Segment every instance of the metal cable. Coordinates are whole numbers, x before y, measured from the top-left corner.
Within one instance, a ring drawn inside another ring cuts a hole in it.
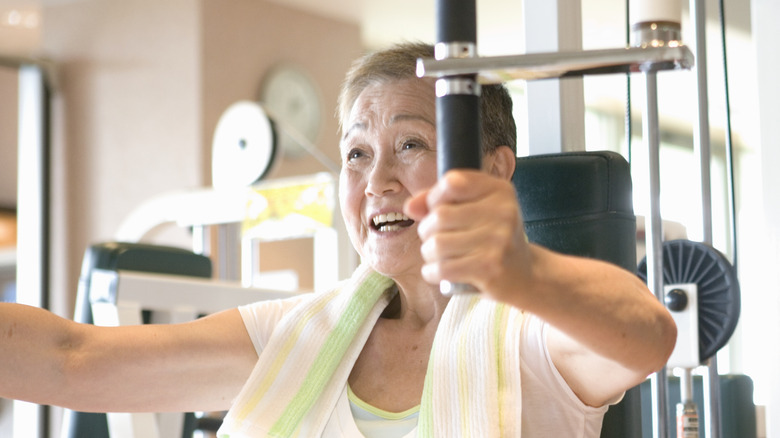
[[[731,121],[730,95],[729,86],[727,56],[726,33],[725,7],[724,0],[719,0],[719,18],[721,30],[722,59],[723,63],[724,85],[726,120],[725,147],[727,177],[728,204],[730,220],[730,234],[732,253],[733,251],[732,264],[736,270],[737,267],[737,229],[736,216],[734,170],[733,149]]]
[[[627,160],[629,164],[629,171],[631,171],[632,159],[632,125],[631,121],[632,117],[631,106],[631,74],[629,71],[626,75],[626,96],[625,119],[625,129],[627,152]],[[626,0],[625,30],[626,46],[629,47],[631,43],[630,40],[631,36],[630,21],[630,0]]]

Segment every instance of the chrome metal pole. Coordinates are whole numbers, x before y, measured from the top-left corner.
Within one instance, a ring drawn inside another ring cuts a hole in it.
[[[693,12],[691,20],[694,34],[694,43],[692,48],[694,53],[698,102],[696,124],[694,131],[694,148],[700,160],[699,169],[701,181],[702,233],[703,243],[712,244],[711,198],[710,159],[711,155],[710,144],[710,130],[708,112],[709,107],[708,98],[708,83],[707,76],[705,2],[697,0],[691,0],[690,8]]]
[[[43,70],[35,64],[18,65],[18,201],[17,210],[18,220],[17,263],[16,272],[17,302],[37,307],[48,308],[49,272],[49,194],[48,166],[49,158],[47,131],[47,101],[46,78]],[[43,437],[48,424],[48,407],[27,402],[13,401],[13,437]]]
[[[646,105],[643,117],[643,132],[647,148],[648,159],[649,209],[649,216],[646,221],[647,285],[660,301],[664,302],[662,251],[662,223],[660,211],[660,163],[659,148],[660,144],[659,131],[657,80],[657,73],[653,70],[645,72],[646,88]],[[667,383],[667,372],[665,366],[652,376],[652,398],[654,402],[652,408],[654,423],[653,434],[655,438],[668,438]]]
[[[704,1],[696,0],[690,0],[691,19],[694,41],[693,45],[698,99],[696,126],[694,130],[694,149],[699,158],[699,165],[701,192],[702,222],[702,242],[711,245],[713,241],[711,195],[711,158],[708,91],[706,45],[706,5]],[[716,355],[706,363],[707,372],[703,374],[704,415],[708,421],[703,424],[706,438],[719,438],[721,434],[720,419],[721,415],[720,398],[720,383]]]

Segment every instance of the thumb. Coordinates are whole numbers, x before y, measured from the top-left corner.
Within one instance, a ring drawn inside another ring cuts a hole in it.
[[[429,190],[425,190],[408,199],[405,203],[404,208],[404,213],[412,219],[416,221],[419,221],[427,215],[429,211],[427,203],[427,198]]]

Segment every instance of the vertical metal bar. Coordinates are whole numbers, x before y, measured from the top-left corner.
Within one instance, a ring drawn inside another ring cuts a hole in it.
[[[677,406],[676,412],[677,430],[677,438],[699,438],[699,433],[698,408],[694,402],[693,381],[692,368],[683,368],[683,374],[680,379],[680,400]]]
[[[646,106],[643,116],[643,132],[647,148],[648,160],[649,192],[649,216],[646,220],[647,283],[650,289],[660,301],[664,300],[662,253],[662,224],[660,210],[660,161],[659,150],[660,146],[657,95],[657,73],[649,70],[645,73],[646,87]],[[653,436],[657,438],[664,438],[668,436],[667,426],[668,422],[667,399],[667,373],[665,367],[652,376],[653,404],[652,409],[654,422]]]
[[[696,125],[694,132],[694,151],[698,153],[701,190],[702,224],[702,242],[712,245],[713,240],[711,194],[711,149],[709,115],[706,45],[706,5],[704,1],[690,0],[691,20],[694,38],[693,51],[696,61],[695,67],[698,99]],[[707,370],[703,377],[704,406],[703,411],[707,420],[704,424],[705,438],[717,438],[721,437],[720,426],[720,385],[716,355],[706,363]]]
[[[528,103],[528,146],[530,155],[585,150],[585,120],[584,83],[582,77],[570,77],[565,79],[551,79],[540,81],[527,81],[526,86],[526,99]],[[582,0],[524,0],[523,5],[523,23],[527,53],[582,51]]]
[[[19,217],[18,226],[17,265],[17,302],[40,307],[45,305],[44,295],[43,268],[45,262],[44,243],[45,186],[43,177],[44,167],[44,124],[43,106],[44,92],[42,72],[36,66],[20,66],[19,73],[19,106],[18,113],[19,123],[18,134],[19,138],[18,169],[19,179],[18,183],[17,208]]]
[[[258,239],[242,237],[241,239],[240,260],[240,280],[243,287],[250,287],[254,286],[256,273],[259,269],[260,243]]]
[[[703,375],[703,396],[704,404],[703,409],[708,420],[704,423],[705,437],[710,438],[719,438],[721,435],[721,425],[720,420],[721,416],[720,395],[720,381],[717,364],[717,356],[713,356],[706,364],[706,368],[707,372]]]
[[[690,8],[693,13],[691,21],[693,26],[694,40],[693,51],[696,61],[694,65],[696,76],[698,105],[696,123],[694,130],[694,149],[699,158],[699,169],[701,185],[702,229],[702,239],[704,243],[712,244],[711,197],[711,186],[710,163],[711,152],[710,145],[710,130],[708,114],[709,105],[708,100],[708,84],[706,68],[707,64],[706,51],[706,32],[705,1],[691,0]]]
[[[693,385],[693,379],[692,370],[688,368],[683,369],[683,374],[680,380],[680,389],[681,399],[682,403],[692,401],[694,400]]]
[[[45,84],[42,69],[33,65],[24,65],[19,68],[19,141],[18,172],[19,176],[17,210],[18,218],[17,273],[17,302],[40,307],[46,307],[48,253],[46,240],[48,235],[47,212],[46,145]],[[42,437],[46,429],[46,414],[41,406],[22,402],[14,402],[14,437]]]
[[[476,75],[445,77],[436,80],[436,103],[438,170],[440,176],[453,168],[468,168],[479,169],[481,165],[481,148],[479,94],[479,86],[476,81]],[[476,0],[436,0],[436,58],[440,59],[476,56]]]
[[[241,224],[229,223],[218,225],[217,232],[218,278],[225,280],[237,281],[241,279],[242,273],[241,274],[242,267],[241,260],[242,254],[241,231]]]
[[[194,253],[209,256],[209,251],[207,239],[208,239],[207,234],[208,226],[202,225],[194,225],[192,228],[192,234],[193,238],[192,245],[192,250]]]
[[[48,140],[48,99],[44,74],[40,67],[33,65],[23,65],[19,68],[18,139],[18,172],[19,176],[17,201],[18,227],[17,264],[17,302],[44,308],[48,307],[48,255],[49,239]],[[45,408],[37,405],[16,401],[14,405],[14,437],[41,437],[46,432],[48,412]]]

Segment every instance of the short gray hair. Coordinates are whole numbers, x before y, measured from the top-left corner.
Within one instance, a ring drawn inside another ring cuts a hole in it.
[[[337,107],[340,131],[342,133],[348,116],[360,94],[370,85],[417,78],[416,73],[416,63],[418,58],[434,58],[434,50],[432,45],[421,43],[401,43],[387,49],[370,53],[356,60],[347,74],[342,86]],[[506,88],[502,84],[482,86],[481,105],[482,128],[481,132],[483,153],[490,153],[497,147],[503,145],[509,146],[516,154],[516,126],[512,112],[512,100]]]

